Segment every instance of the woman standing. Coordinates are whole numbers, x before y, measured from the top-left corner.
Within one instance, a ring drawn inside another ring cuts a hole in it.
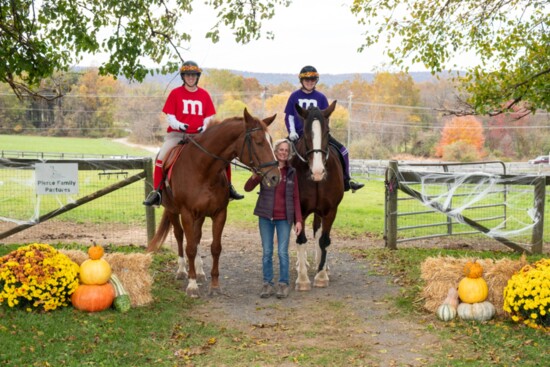
[[[274,151],[281,174],[281,180],[278,185],[270,188],[261,183],[259,195],[254,212],[259,218],[259,227],[263,251],[262,261],[263,275],[263,286],[260,294],[260,298],[267,298],[276,293],[273,280],[273,266],[274,234],[276,229],[277,235],[279,266],[279,279],[276,294],[277,298],[287,298],[289,291],[289,255],[288,248],[291,228],[294,222],[296,236],[302,231],[302,219],[298,185],[295,169],[288,164],[291,157],[290,143],[285,139],[275,141]],[[252,191],[262,181],[260,176],[253,174],[246,183],[244,189],[248,192]]]

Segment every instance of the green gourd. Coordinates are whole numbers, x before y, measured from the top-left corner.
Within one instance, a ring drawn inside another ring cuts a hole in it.
[[[110,278],[110,283],[114,286],[115,290],[116,296],[113,302],[113,305],[116,310],[123,313],[127,312],[131,307],[131,302],[130,298],[128,294],[124,288],[119,278],[113,273]]]

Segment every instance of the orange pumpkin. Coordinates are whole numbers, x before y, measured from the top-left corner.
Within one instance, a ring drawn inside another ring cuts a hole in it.
[[[104,254],[104,250],[102,246],[96,245],[94,245],[89,247],[88,252],[89,258],[93,260],[97,260],[101,258]]]
[[[97,312],[105,310],[111,306],[115,298],[115,289],[111,283],[108,283],[100,285],[91,285],[83,284],[79,285],[71,297],[71,303],[78,310],[90,312]]]
[[[470,278],[478,278],[482,277],[483,271],[483,267],[478,263],[474,261],[474,262],[469,261],[465,264],[464,269],[464,276]]]

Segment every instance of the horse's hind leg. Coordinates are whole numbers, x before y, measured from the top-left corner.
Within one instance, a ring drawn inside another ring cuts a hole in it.
[[[304,229],[297,237],[297,274],[298,274],[295,285],[295,290],[300,291],[307,291],[311,290],[311,283],[308,274],[308,267],[306,245],[307,240],[304,233]]]
[[[175,214],[170,214],[169,218],[172,224],[174,236],[177,242],[178,250],[178,267],[176,271],[176,279],[180,280],[181,279],[187,279],[188,275],[186,267],[187,262],[185,256],[183,246],[183,240],[184,234],[183,229],[179,220],[179,215]]]
[[[219,282],[219,261],[222,250],[221,238],[226,219],[227,213],[226,209],[221,211],[216,216],[212,218],[212,235],[213,237],[211,245],[212,263],[211,276],[211,280],[209,292],[209,295],[214,295],[221,294],[221,290]]]
[[[200,283],[206,281],[206,275],[204,269],[202,257],[199,254],[199,250],[198,250],[202,236],[202,226],[204,222],[205,218],[199,218],[195,223],[195,241],[197,248],[197,253],[195,259],[195,265],[197,280]]]

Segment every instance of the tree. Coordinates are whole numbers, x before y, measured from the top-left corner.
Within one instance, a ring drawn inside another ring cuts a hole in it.
[[[456,71],[455,78],[461,81],[465,92],[465,108],[455,113],[470,114],[474,113],[495,115],[510,110],[522,101],[531,113],[538,109],[550,109],[550,21],[548,0],[517,0],[511,1],[489,0],[474,0],[470,1],[454,0],[443,1],[431,0],[353,0],[352,11],[362,24],[375,27],[367,27],[364,44],[359,48],[360,52],[382,40],[387,40],[385,54],[398,66],[406,70],[409,63],[421,63],[433,73],[439,73],[446,69],[452,58],[470,52],[475,52],[482,64],[469,69],[463,77]]]
[[[45,92],[37,89],[41,80],[51,76],[56,71],[65,71],[89,55],[106,53],[109,59],[100,65],[99,71],[102,75],[123,76],[130,80],[143,81],[147,74],[155,72],[168,73],[176,69],[183,59],[179,51],[190,41],[190,35],[185,31],[184,22],[193,11],[193,0],[140,0],[130,1],[108,0],[83,0],[78,2],[70,0],[0,0],[0,82],[7,82],[19,97],[28,94],[45,96]],[[289,0],[240,1],[236,0],[206,0],[206,4],[217,10],[215,23],[206,37],[217,43],[220,37],[220,28],[225,26],[232,30],[236,41],[242,43],[265,36],[272,37],[271,32],[262,33],[262,21],[273,17],[275,5],[281,4],[288,7]],[[159,65],[153,72],[144,65],[147,59]],[[54,92],[58,96],[63,94],[55,87],[46,93]]]
[[[475,116],[455,116],[444,126],[440,142],[436,149],[436,156],[440,157],[444,156],[446,147],[453,145],[462,147],[469,146],[475,150],[478,158],[482,157],[484,154],[483,146],[484,146],[485,139],[481,122]],[[455,144],[461,142],[460,146]]]

